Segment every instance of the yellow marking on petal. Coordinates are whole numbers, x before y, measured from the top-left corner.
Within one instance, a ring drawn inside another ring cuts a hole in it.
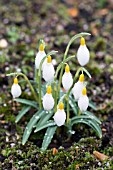
[[[60,101],[59,108],[61,110],[65,109],[64,108],[64,104],[61,102]]]
[[[39,51],[44,51],[44,45],[42,44],[40,44]]]
[[[84,81],[84,74],[81,74],[79,78],[79,81],[82,82]]]
[[[47,59],[47,63],[51,63],[52,61],[52,60],[51,56],[48,56]]]
[[[51,94],[52,93],[52,89],[51,86],[48,86],[47,89],[47,94]]]
[[[18,84],[18,79],[16,78],[18,77],[14,78],[14,84]]]
[[[81,36],[80,45],[85,45],[85,39],[82,37]]]
[[[68,64],[66,64],[65,71],[67,73],[69,73],[70,72],[70,68]]]
[[[85,86],[82,91],[82,94],[85,95],[87,94],[87,91]]]

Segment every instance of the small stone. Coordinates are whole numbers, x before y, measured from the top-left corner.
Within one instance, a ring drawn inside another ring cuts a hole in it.
[[[1,39],[0,42],[0,48],[4,49],[5,48],[8,46],[8,42],[4,39]]]

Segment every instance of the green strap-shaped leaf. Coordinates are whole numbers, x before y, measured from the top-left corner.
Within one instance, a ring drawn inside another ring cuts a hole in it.
[[[73,126],[73,122],[80,119],[81,120],[86,119],[90,119],[92,118],[88,115],[78,115],[80,116],[75,116],[72,118],[71,119],[71,123]]]
[[[82,113],[91,117],[90,118],[95,120],[98,124],[101,124],[101,121],[92,113],[88,111],[86,111]]]
[[[46,112],[48,113],[45,112],[44,116],[42,116],[38,123],[34,126],[37,128],[38,128],[43,125],[50,119],[53,114],[52,110],[51,112]]]
[[[86,124],[92,128],[96,133],[99,137],[100,139],[102,136],[102,132],[100,127],[96,121],[89,119],[85,118],[87,119],[83,118],[83,116],[79,116],[79,118],[74,119],[71,121],[71,125],[78,124],[78,123],[82,123]]]
[[[33,116],[28,123],[26,127],[23,135],[22,144],[24,145],[28,139],[32,131],[33,127],[36,123],[45,113],[45,111],[41,111],[43,110],[36,112]]]
[[[28,112],[31,108],[31,106],[24,106],[20,112],[19,110],[19,113],[16,118],[15,123],[16,123]]]
[[[34,132],[37,132],[45,128],[56,125],[56,123],[52,120],[48,121],[46,123],[39,126],[36,126],[36,128]]]
[[[90,106],[93,110],[97,110],[96,105],[91,101],[89,101],[89,108]]]
[[[78,115],[78,109],[77,105],[75,101],[72,97],[73,96],[69,96],[69,104],[71,107],[75,115]]]
[[[37,109],[38,109],[38,107],[37,102],[30,100],[23,99],[19,98],[15,98],[17,99],[14,99],[14,101],[27,105],[31,106]]]
[[[41,149],[42,151],[46,150],[52,139],[54,134],[55,134],[55,132],[57,128],[57,126],[51,126],[47,128],[43,141]]]

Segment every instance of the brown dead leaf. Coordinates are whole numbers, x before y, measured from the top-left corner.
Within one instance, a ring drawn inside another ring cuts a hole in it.
[[[53,148],[53,155],[57,154],[58,152],[59,151],[55,148]]]
[[[93,153],[95,157],[101,161],[107,160],[109,157],[108,156],[101,153],[97,151],[94,151]]]
[[[103,8],[105,9],[102,9],[97,12],[99,14],[97,15],[103,16],[108,14],[109,10],[107,8]]]
[[[68,9],[68,14],[72,17],[77,17],[79,13],[79,12],[77,8],[72,8]]]

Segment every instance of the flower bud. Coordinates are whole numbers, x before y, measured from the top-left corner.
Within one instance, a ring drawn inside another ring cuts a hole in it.
[[[53,109],[54,105],[54,100],[52,96],[52,92],[51,94],[52,90],[50,85],[49,87],[48,85],[46,93],[43,98],[43,105],[44,109],[48,111],[52,109]]]
[[[70,69],[68,63],[65,68],[65,72],[62,77],[62,84],[65,90],[68,91],[71,86],[72,86],[73,82],[72,74],[70,73]]]
[[[79,77],[79,81],[76,83],[75,84],[72,90],[72,92],[74,96],[75,100],[78,100],[81,95],[83,87],[84,87],[84,74],[81,74]]]
[[[18,81],[17,76],[15,79],[14,77],[14,82],[11,88],[11,93],[14,99],[15,98],[20,96],[22,92],[21,93],[21,88],[19,84],[18,85]]]
[[[44,50],[44,45],[42,43],[39,48],[39,51],[36,56],[35,61],[35,65],[36,69],[39,69],[40,64],[42,59],[46,56],[46,54]],[[42,66],[43,68],[43,65]]]
[[[87,96],[87,91],[85,86],[82,91],[82,94],[78,101],[78,105],[80,109],[81,112],[83,112],[87,110],[89,104],[89,100]]]
[[[57,125],[57,126],[61,126],[64,125],[66,118],[66,114],[64,110],[64,105],[61,101],[59,105],[58,104],[58,109],[53,118],[54,118],[54,120]]]
[[[45,64],[44,65],[42,72],[42,75],[45,81],[48,82],[53,80],[55,72],[54,67],[52,63],[51,56],[48,56],[48,57]]]
[[[89,62],[90,56],[88,48],[87,48],[85,43],[85,39],[82,37],[80,42],[80,46],[77,52],[77,57],[78,61],[81,66],[84,66]]]

